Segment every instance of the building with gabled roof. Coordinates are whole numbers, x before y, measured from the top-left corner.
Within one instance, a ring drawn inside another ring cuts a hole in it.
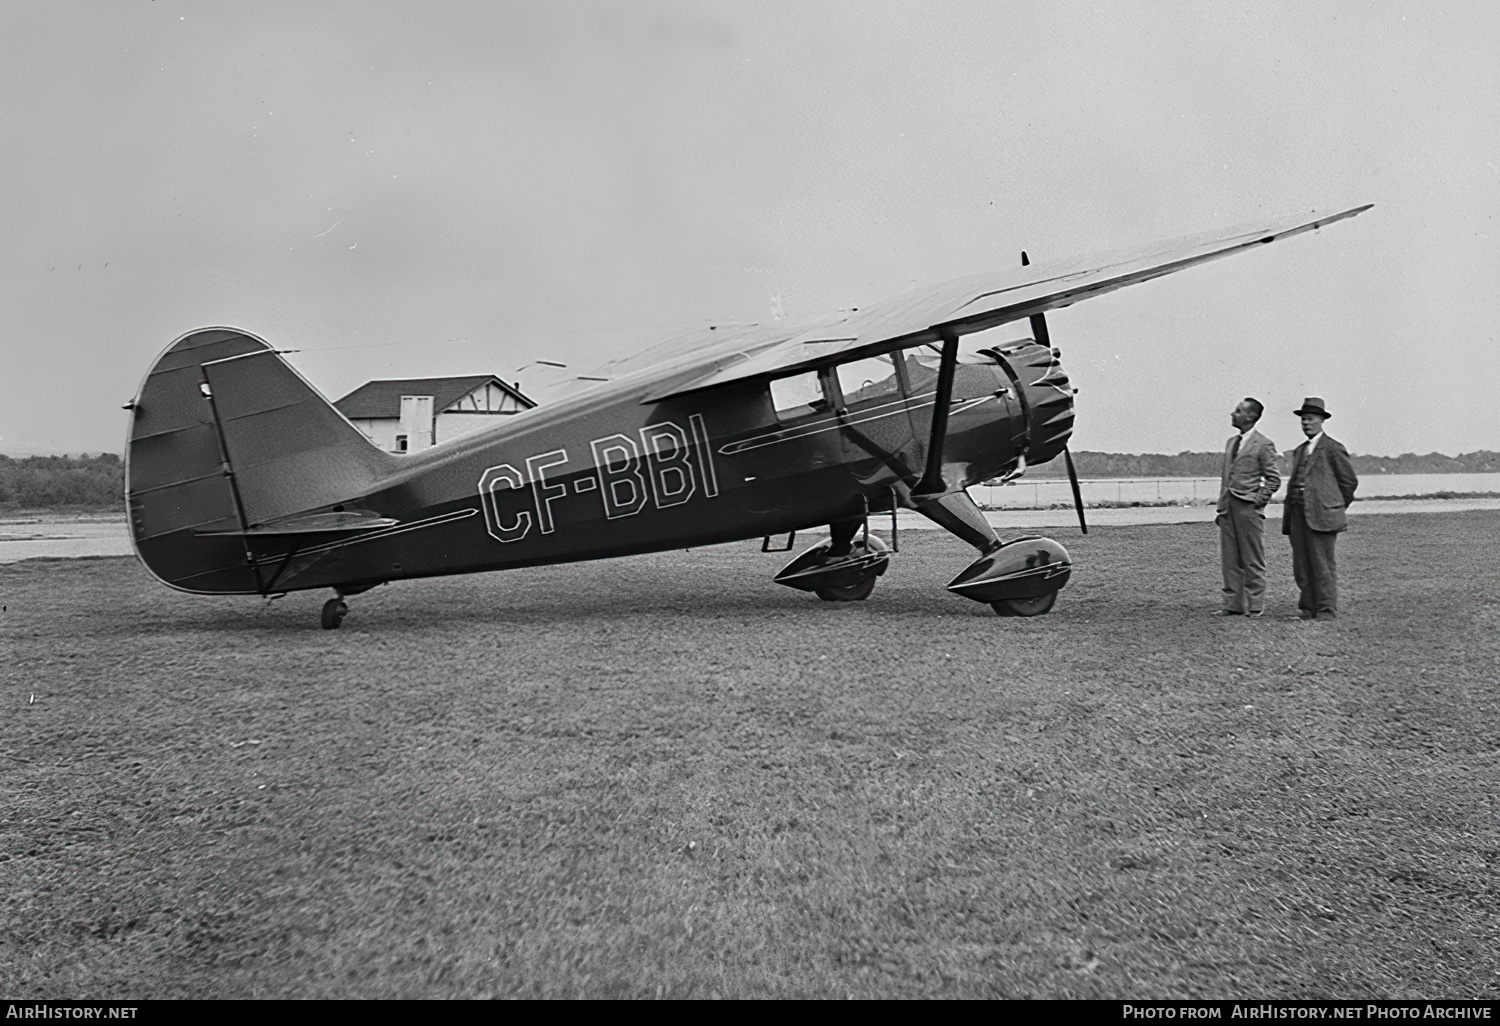
[[[378,380],[368,382],[334,403],[338,410],[378,446],[387,451],[399,453],[417,451],[497,423],[495,418],[513,415],[537,405],[517,387],[491,374],[454,377]]]

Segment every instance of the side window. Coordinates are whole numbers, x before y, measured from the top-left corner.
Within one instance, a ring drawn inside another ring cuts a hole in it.
[[[817,372],[812,371],[789,377],[771,380],[769,384],[773,407],[779,420],[786,421],[817,412],[827,411],[828,407]]]
[[[899,389],[893,358],[887,354],[838,365],[835,369],[836,377],[845,403],[850,405],[866,400],[882,397],[899,397]]]
[[[972,336],[965,336],[958,356],[953,389],[953,400],[958,401],[992,394],[1011,385],[1009,379],[993,358],[978,352],[979,340]],[[935,390],[941,359],[941,347],[929,344],[899,351],[908,382],[909,394],[914,395]]]

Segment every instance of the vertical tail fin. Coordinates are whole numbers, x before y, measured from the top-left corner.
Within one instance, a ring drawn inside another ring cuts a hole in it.
[[[203,536],[205,532],[242,530],[303,511],[357,498],[372,491],[380,479],[399,465],[398,459],[377,449],[264,341],[235,329],[217,328],[195,331],[175,342],[153,365],[134,403],[126,469],[126,498],[137,555],[159,579],[182,590],[216,593],[255,593],[265,590],[243,537]]]

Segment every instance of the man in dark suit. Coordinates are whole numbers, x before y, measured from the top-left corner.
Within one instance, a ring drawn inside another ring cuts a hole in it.
[[[1263,412],[1263,405],[1252,397],[1240,402],[1231,415],[1231,422],[1238,431],[1226,443],[1221,473],[1221,486],[1216,521],[1220,529],[1222,575],[1224,583],[1220,616],[1243,615],[1262,616],[1265,585],[1265,567],[1263,541],[1264,508],[1279,487],[1281,479],[1277,467],[1277,451],[1271,440],[1257,431],[1254,426]]]
[[[1354,499],[1358,481],[1345,446],[1323,433],[1324,422],[1331,416],[1322,398],[1309,396],[1295,413],[1301,417],[1302,430],[1309,440],[1294,449],[1283,517],[1283,533],[1290,536],[1295,579],[1299,589],[1299,619],[1333,620],[1337,613],[1337,578],[1334,549],[1337,534],[1347,528],[1346,508]]]

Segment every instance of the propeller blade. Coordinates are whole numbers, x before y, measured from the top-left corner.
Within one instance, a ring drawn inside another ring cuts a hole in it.
[[[1074,464],[1069,450],[1065,447],[1063,451],[1067,470],[1072,489],[1081,530],[1084,535],[1088,533],[1080,487]]]
[[[1051,348],[1050,334],[1046,323],[1045,314],[1036,314],[1029,318],[1035,340],[1044,347]]]
[[[1088,533],[1080,487],[1070,451],[1065,447],[1063,452],[1082,534]],[[1029,318],[1035,340],[1040,345],[1051,348],[1051,341],[1044,313],[1038,313]],[[1027,266],[1030,262],[1027,253],[1022,250],[1022,265]]]

